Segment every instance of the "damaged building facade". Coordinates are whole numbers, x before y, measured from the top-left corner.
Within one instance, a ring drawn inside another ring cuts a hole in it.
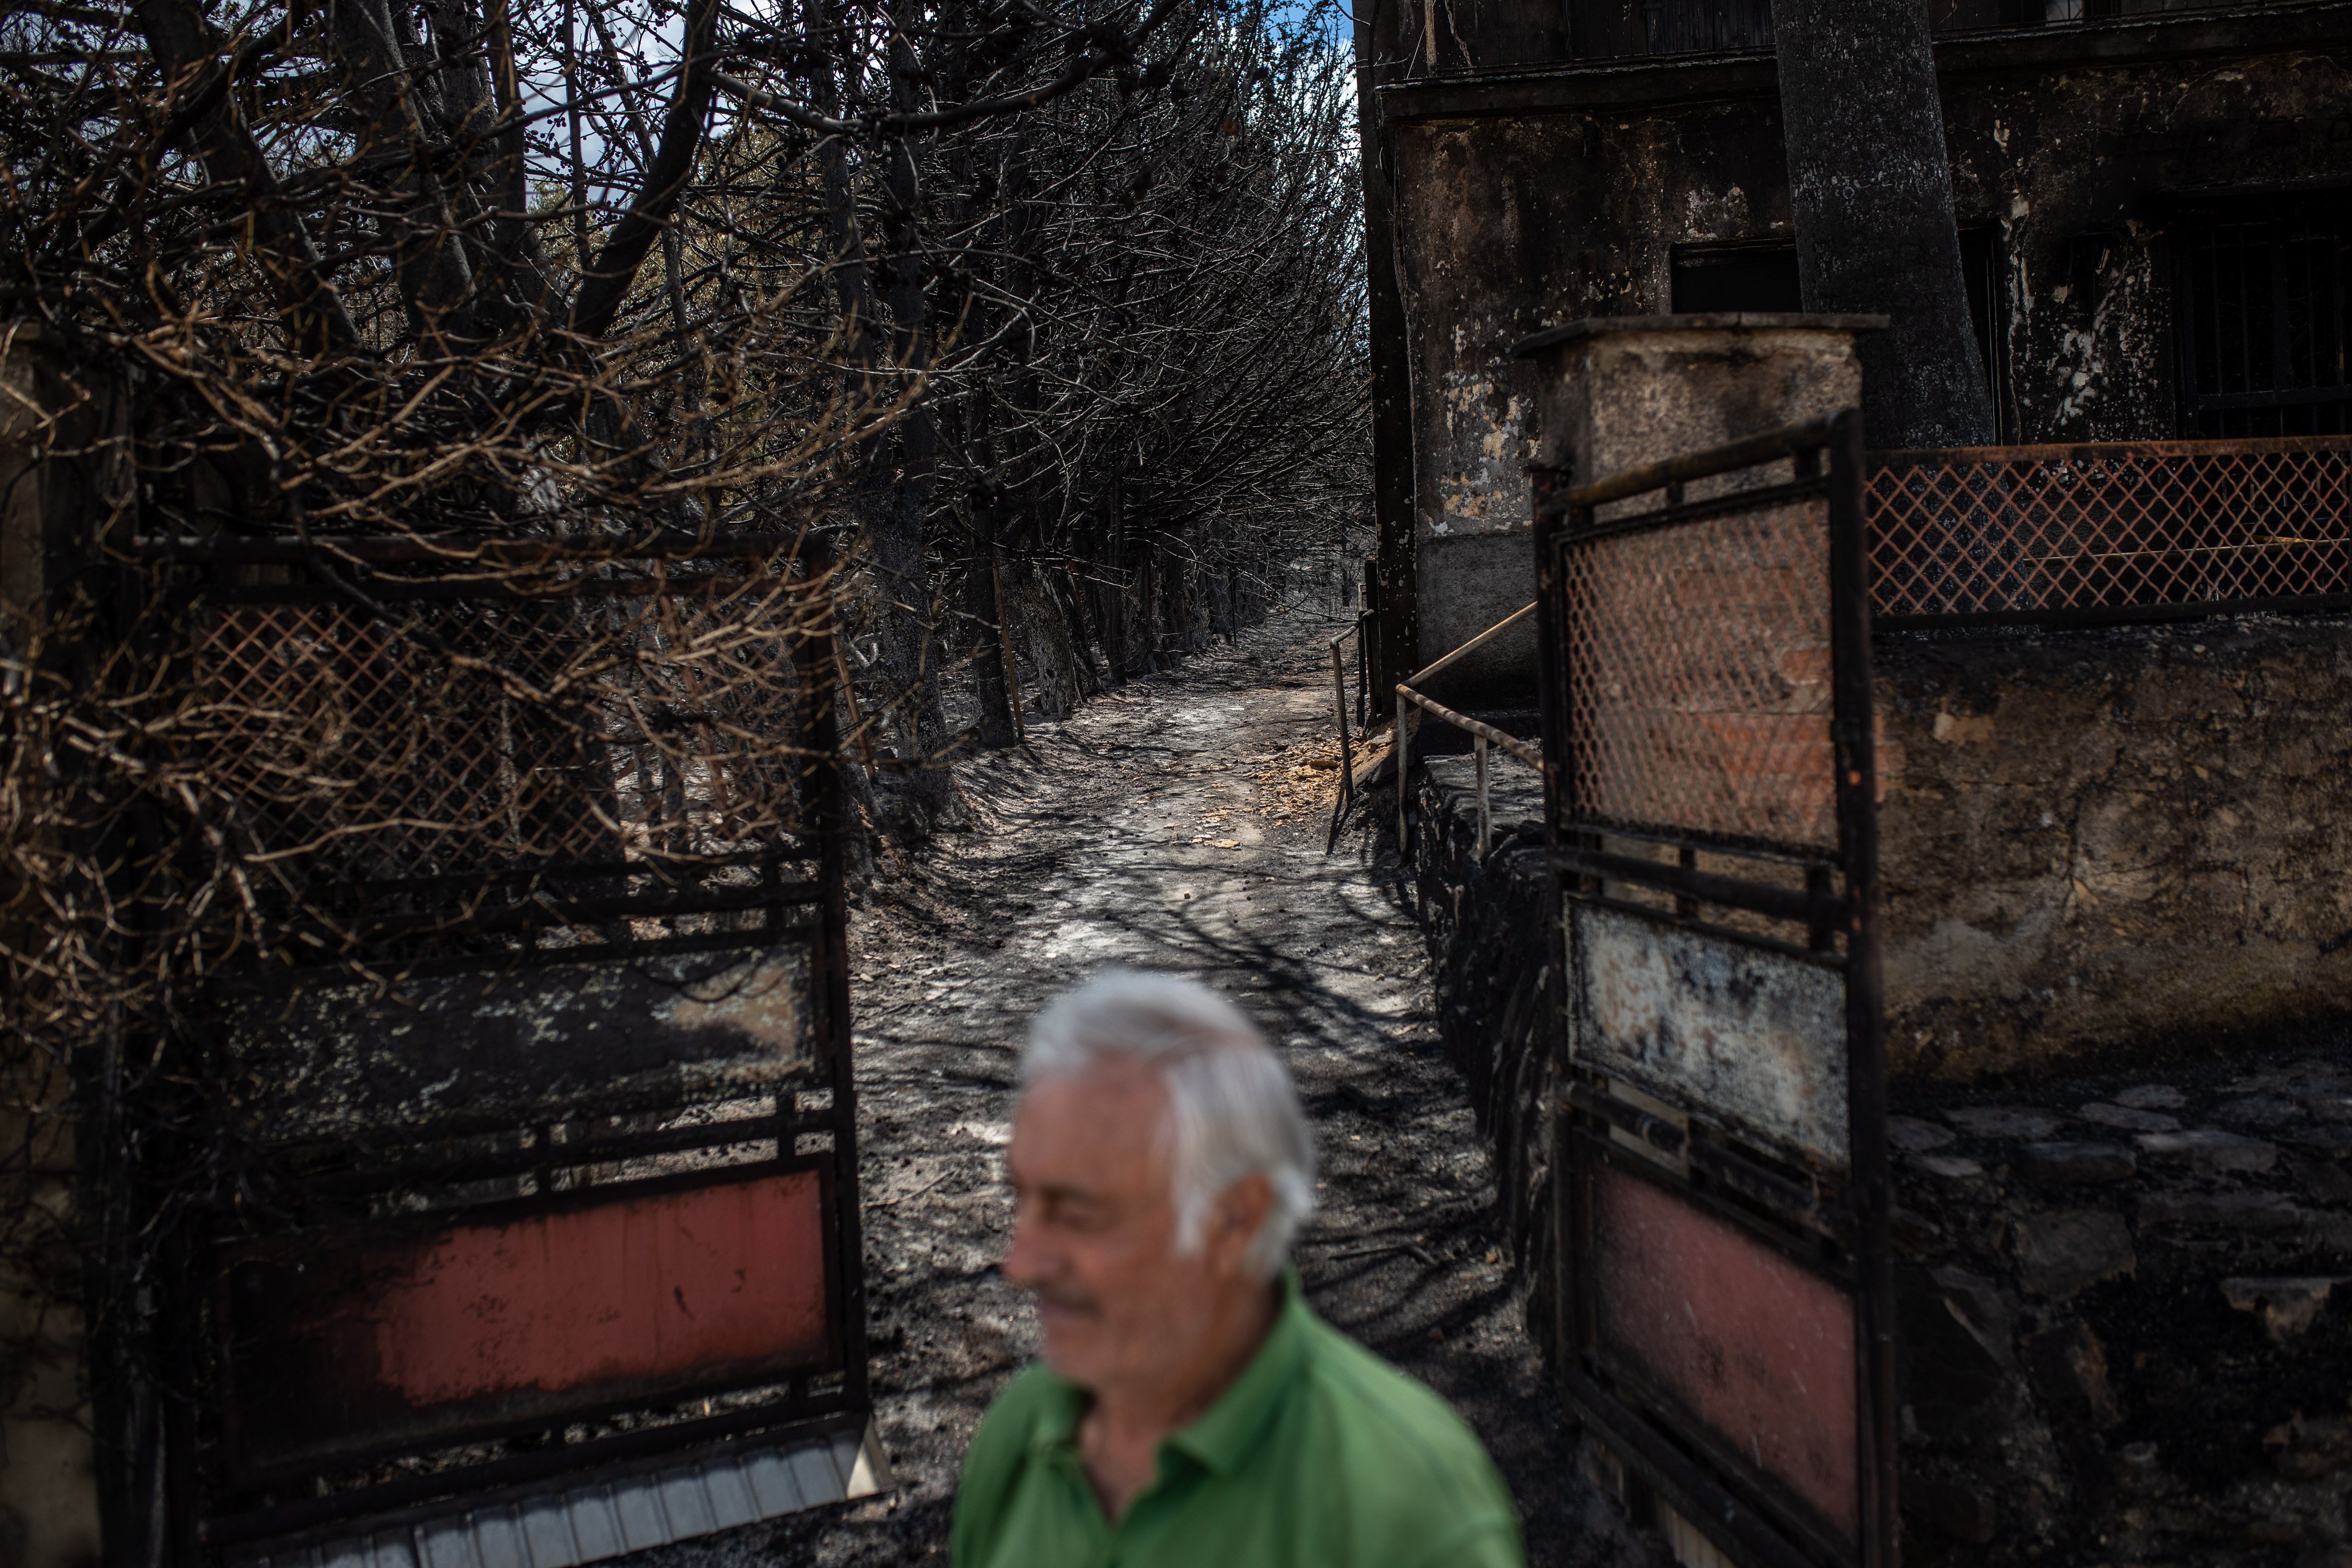
[[[1464,642],[1531,598],[1527,479],[1534,371],[1507,353],[1528,333],[1581,318],[1801,308],[1769,5],[1761,0],[1592,0],[1543,6],[1432,2],[1373,5],[1361,26],[1376,352],[1384,667],[1400,674]],[[2003,443],[2097,442],[2344,432],[2352,414],[2345,345],[2352,185],[2352,8],[2337,4],[2200,9],[2108,0],[2034,1],[1934,0],[1935,50],[1969,302]],[[1528,667],[1525,647],[1498,649],[1485,669],[1498,683]]]
[[[1758,0],[1375,5],[1360,16],[1381,552],[1368,687],[1426,697],[1396,822],[1436,969],[1441,1028],[1470,1080],[1497,1154],[1498,1195],[1533,1286],[1529,1324],[1593,1440],[1594,1470],[1686,1563],[2260,1563],[2339,1568],[2352,1562],[2352,5],[2151,6],[2129,0],[1984,0],[1927,7],[1975,359],[1989,390],[1991,446],[1890,452],[1874,440],[1847,467],[1851,527],[1867,540],[1868,666],[1838,710],[1875,768],[1873,1068],[1887,1089],[1822,1163],[1710,1111],[1696,1066],[1734,1074],[1786,1041],[1688,1024],[1709,997],[1702,962],[1664,961],[1636,975],[1595,964],[1574,923],[1599,910],[1654,925],[1653,948],[1695,953],[1746,919],[1720,876],[1746,846],[1672,816],[1685,774],[1661,766],[1654,800],[1580,807],[1613,746],[1695,745],[1706,720],[1776,725],[1803,709],[1828,727],[1827,647],[1758,660],[1736,627],[1749,590],[1695,543],[1629,590],[1559,585],[1557,563],[1601,549],[1574,528],[1712,527],[1706,497],[1663,469],[1591,499],[1625,470],[1808,429],[1765,477],[1791,497],[1821,479],[1825,423],[1857,403],[1873,417],[1853,346],[1880,329],[1853,316],[1805,315],[1770,7]],[[1858,1355],[1863,1480],[1830,1420],[1837,1510],[1791,1502],[1768,1448],[1820,1413],[1770,1390],[1776,1333],[1852,1304],[1856,1344],[1890,1333],[1883,1406]],[[1579,687],[1565,614],[1636,605],[1707,580],[1727,630],[1719,664],[1696,631],[1625,616],[1658,655],[1622,662],[1628,683],[1685,684],[1643,708],[1616,688]],[[1609,1326],[1696,1239],[1820,1303],[1762,1329],[1704,1286],[1643,1321],[1701,1325],[1681,1346],[1646,1350]],[[1642,990],[1648,1077],[1617,1069],[1588,1009]],[[1745,657],[1774,672],[1742,715],[1706,685]],[[1854,977],[1853,949],[1799,930],[1775,950]],[[1799,1218],[1776,1231],[1738,1160],[1755,1155]],[[1504,752],[1541,730],[1549,791]],[[1707,1401],[1748,1386],[1749,1430]],[[1448,659],[1534,600],[1550,614],[1523,620]]]

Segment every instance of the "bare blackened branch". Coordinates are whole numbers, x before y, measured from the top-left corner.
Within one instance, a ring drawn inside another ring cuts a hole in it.
[[[615,227],[589,267],[571,312],[571,330],[593,339],[608,331],[634,277],[683,194],[703,138],[715,85],[717,0],[690,0],[688,12],[684,66],[665,120],[659,147],[636,201]]]

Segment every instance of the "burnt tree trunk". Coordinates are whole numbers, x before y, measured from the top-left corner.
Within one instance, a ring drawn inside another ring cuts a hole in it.
[[[157,67],[175,92],[174,108],[190,121],[187,136],[210,183],[240,190],[254,239],[253,253],[270,279],[289,340],[307,356],[348,350],[361,339],[315,243],[295,206],[285,198],[275,171],[242,115],[232,63],[223,60],[225,38],[194,0],[138,0],[134,7]]]
[[[978,744],[992,750],[1014,746],[1017,737],[1007,680],[1011,644],[994,559],[993,518],[981,510],[974,515],[963,577],[966,615],[975,632],[971,668],[978,707]]]
[[[921,840],[952,799],[950,779],[930,754],[942,748],[943,738],[924,532],[923,489],[934,447],[928,409],[902,420],[906,427],[877,437],[864,456],[866,473],[857,499],[858,514],[882,596],[883,669],[893,692],[891,724],[911,815],[895,824],[904,838]],[[839,138],[819,143],[819,170],[832,248],[836,294],[860,390],[872,398],[881,390],[875,336],[880,326],[853,174]],[[826,0],[803,0],[803,34],[813,99],[828,117],[840,112],[833,24]],[[896,319],[905,369],[925,340],[905,312],[920,312],[919,282],[909,300],[901,290]]]
[[[1127,535],[1122,476],[1114,472],[1108,490],[1110,570],[1104,590],[1103,617],[1110,684],[1115,686],[1123,685],[1133,674],[1128,601],[1132,579],[1128,568]]]
[[[1073,567],[1066,563],[1060,574],[1047,574],[1044,583],[1063,616],[1073,653],[1079,697],[1099,695],[1106,689],[1102,677],[1095,667],[1093,651],[1099,643],[1086,621],[1086,596],[1079,585]]]
[[[1885,313],[1890,329],[1863,335],[1859,342],[1871,441],[1880,446],[1980,445],[1992,440],[1992,408],[1969,315],[1944,131],[1927,15],[1921,0],[1772,0],[1781,104],[1803,302],[1811,311]]]
[[[1159,649],[1160,559],[1157,537],[1147,535],[1142,545],[1139,570],[1131,598],[1140,619],[1136,643],[1145,674],[1160,674]]]
[[[1395,227],[1396,198],[1373,94],[1381,81],[1397,76],[1399,10],[1396,5],[1364,4],[1356,7],[1355,39],[1359,131],[1362,173],[1371,410],[1371,448],[1378,573],[1389,589],[1390,612],[1378,622],[1369,656],[1370,680],[1381,689],[1418,667],[1418,635],[1415,583],[1413,434],[1411,402],[1411,354],[1398,274]]]

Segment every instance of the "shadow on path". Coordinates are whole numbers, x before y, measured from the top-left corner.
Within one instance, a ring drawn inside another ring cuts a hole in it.
[[[1420,935],[1357,834],[1324,855],[1325,818],[1270,821],[1260,774],[1276,752],[1321,737],[1331,724],[1323,626],[1280,621],[1173,674],[1134,684],[1058,723],[1032,725],[1030,746],[978,759],[961,775],[973,821],[910,864],[877,868],[877,895],[852,916],[869,1301],[880,1424],[901,1482],[899,1492],[646,1555],[668,1564],[943,1563],[955,1471],[987,1401],[1036,1348],[1031,1311],[993,1272],[1011,1215],[1000,1172],[1021,1030],[1045,999],[1097,967],[1115,963],[1189,973],[1235,994],[1283,1051],[1315,1124],[1322,1164],[1321,1208],[1297,1247],[1302,1273],[1318,1311],[1446,1396],[1476,1427],[1520,1500],[1533,1564],[1626,1567],[1654,1559],[1576,1471],[1576,1438],[1524,1333],[1521,1301],[1493,1228],[1490,1166],[1459,1076],[1439,1053]]]

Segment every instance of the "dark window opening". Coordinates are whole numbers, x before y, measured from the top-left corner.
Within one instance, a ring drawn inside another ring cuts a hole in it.
[[[1793,244],[1729,247],[1675,247],[1672,256],[1671,309],[1676,313],[1794,312],[1802,310],[1796,252]]]
[[[1727,246],[1677,246],[1672,254],[1671,309],[1676,313],[1800,312],[1803,308],[1796,251],[1791,243]],[[1958,233],[1970,320],[1994,411],[1996,443],[2014,440],[2015,414],[2008,392],[2007,310],[1997,232],[1990,227],[1970,227]]]
[[[1966,227],[1958,231],[1965,289],[1973,335],[1977,344],[1994,416],[1993,442],[2000,444],[2016,439],[2015,413],[2009,395],[2007,298],[1997,232],[1992,227]]]
[[[2347,329],[2347,296],[2352,296],[2352,193],[2334,192],[2296,198],[2270,198],[2190,212],[2175,230],[2176,317],[2179,329],[2185,433],[2196,437],[2252,437],[2343,433],[2352,429],[2352,329]]]
[[[2000,21],[2006,26],[2029,26],[2056,25],[2104,19],[2117,16],[2123,8],[2119,0],[2000,0]]]
[[[1769,0],[1643,0],[1642,14],[1649,54],[1659,55],[1738,49],[1768,49],[1774,46]]]

